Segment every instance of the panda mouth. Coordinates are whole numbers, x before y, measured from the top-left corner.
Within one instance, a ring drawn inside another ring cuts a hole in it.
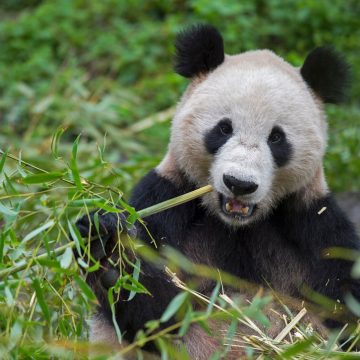
[[[223,196],[225,195],[219,194],[222,211],[228,216],[229,216],[237,218],[244,218],[242,219],[249,218],[253,214],[256,208],[256,204],[251,204],[245,203],[241,201],[236,198],[231,198]]]

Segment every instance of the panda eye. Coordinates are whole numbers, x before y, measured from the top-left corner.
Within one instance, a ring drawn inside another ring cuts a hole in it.
[[[231,126],[231,121],[228,119],[223,119],[218,125],[219,128],[222,135],[231,135],[233,131],[232,124]]]
[[[270,135],[268,141],[272,144],[277,144],[281,142],[283,138],[283,132],[276,129],[273,129],[273,130]]]

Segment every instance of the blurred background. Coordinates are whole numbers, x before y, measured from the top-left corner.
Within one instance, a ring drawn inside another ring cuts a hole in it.
[[[216,2],[209,0],[170,1],[74,0],[43,1],[39,0],[1,0],[0,8],[0,147],[22,151],[22,157],[53,169],[56,164],[49,163],[49,146],[52,136],[60,126],[66,130],[62,137],[64,153],[78,134],[82,133],[82,144],[79,149],[81,159],[80,170],[97,177],[97,146],[107,145],[104,154],[107,161],[118,165],[117,170],[123,174],[123,179],[108,178],[128,193],[136,180],[157,163],[166,150],[171,109],[158,117],[157,113],[173,107],[188,82],[172,72],[173,41],[177,32],[187,25],[199,22],[208,22],[219,28],[225,38],[225,51],[230,54],[260,48],[269,48],[295,65],[300,66],[308,52],[318,45],[331,44],[341,51],[352,66],[354,80],[347,104],[340,106],[327,106],[330,129],[330,143],[325,162],[326,172],[331,188],[336,191],[360,190],[360,3],[356,0],[315,1],[249,0]],[[149,117],[147,122],[134,126],[137,122]]]
[[[79,275],[79,266],[89,271],[87,264],[74,261],[70,248],[61,255],[54,250],[69,243],[68,235],[77,216],[83,215],[85,202],[103,198],[111,204],[120,203],[121,191],[127,198],[138,179],[159,163],[167,148],[170,121],[176,104],[188,82],[172,72],[173,44],[176,33],[188,25],[200,22],[211,23],[222,31],[227,54],[267,47],[297,66],[301,66],[306,55],[316,46],[330,44],[343,54],[352,67],[353,83],[347,102],[340,106],[326,106],[329,122],[329,146],[325,161],[325,170],[330,187],[339,194],[346,206],[359,219],[360,163],[360,2],[356,0],[230,0],[224,1],[202,0],[148,1],[132,0],[0,0],[0,359],[49,359],[49,352],[58,359],[60,345],[63,358],[69,359],[69,342],[87,339],[86,320],[94,308],[94,296]],[[44,257],[34,265],[34,256]],[[87,352],[76,344],[75,349]],[[1,154],[8,150],[8,158]],[[360,270],[360,258],[356,266]]]

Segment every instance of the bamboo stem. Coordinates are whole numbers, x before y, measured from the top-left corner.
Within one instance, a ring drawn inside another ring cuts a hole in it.
[[[212,191],[213,189],[211,185],[207,185],[205,186],[190,192],[171,199],[165,201],[149,207],[144,209],[137,212],[138,216],[142,218],[164,211],[173,207],[178,206],[199,197],[204,195]]]

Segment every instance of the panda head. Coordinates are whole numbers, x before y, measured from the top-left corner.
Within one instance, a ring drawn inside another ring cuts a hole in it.
[[[281,198],[311,185],[318,171],[322,172],[322,160],[326,145],[327,128],[323,111],[323,103],[335,103],[342,100],[348,79],[348,67],[342,58],[330,48],[318,48],[311,52],[300,69],[292,66],[269,50],[250,51],[237,55],[225,55],[222,37],[216,29],[208,25],[197,25],[179,34],[176,41],[175,69],[178,74],[190,78],[191,82],[177,108],[173,123],[169,150],[177,165],[186,176],[198,186],[212,184],[215,190],[203,198],[204,206],[232,226],[240,226],[265,217]]]

